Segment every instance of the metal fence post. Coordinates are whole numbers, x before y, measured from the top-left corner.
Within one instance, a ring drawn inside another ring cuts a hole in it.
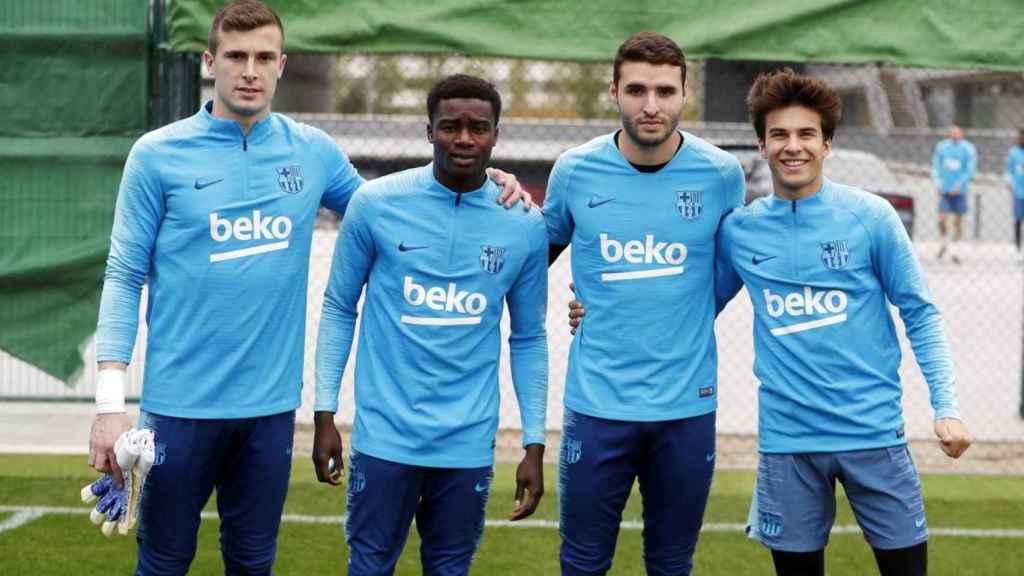
[[[169,51],[167,47],[168,33],[166,23],[166,0],[156,0],[152,5],[150,89],[151,95],[150,128],[154,129],[195,113],[199,106],[200,92],[200,55],[191,53],[176,53]]]
[[[974,194],[976,199],[975,204],[976,208],[975,215],[974,238],[976,242],[981,240],[981,223],[982,201],[982,195],[979,191]]]

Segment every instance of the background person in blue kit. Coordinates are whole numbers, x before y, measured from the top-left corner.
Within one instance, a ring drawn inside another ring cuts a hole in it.
[[[622,129],[565,152],[556,162],[549,180],[544,210],[550,238],[551,262],[571,243],[572,273],[578,295],[591,306],[587,324],[573,339],[568,360],[560,465],[561,568],[563,574],[604,574],[611,566],[622,512],[635,480],[639,479],[644,511],[644,558],[648,575],[689,574],[714,470],[717,385],[713,276],[715,238],[722,215],[743,203],[744,173],[735,157],[676,127],[685,97],[685,60],[676,42],[661,34],[641,32],[625,40],[617,51],[609,93],[619,107]]]
[[[1014,235],[1017,252],[1021,254],[1021,224],[1024,219],[1024,128],[1018,131],[1017,143],[1007,153],[1005,179],[1012,192],[1014,220]]]
[[[90,465],[122,482],[114,453],[115,440],[131,425],[124,408],[126,372],[136,338],[141,288],[148,281],[148,339],[140,425],[155,431],[156,457],[142,496],[137,574],[185,574],[194,555],[201,511],[216,486],[223,560],[228,573],[268,574],[274,562],[276,538],[290,473],[295,409],[300,405],[309,253],[316,212],[321,205],[342,213],[362,180],[333,139],[321,131],[270,111],[270,105],[286,62],[282,24],[277,14],[258,0],[239,0],[223,7],[212,20],[205,63],[214,77],[214,96],[195,115],[144,135],[129,152],[119,190],[96,336],[98,371],[96,415],[90,436]],[[515,197],[522,192],[512,178],[505,185]]]
[[[326,292],[317,346],[314,463],[319,481],[340,485],[340,471],[330,467],[343,461],[341,439],[333,422],[341,380],[353,340],[360,293],[366,289],[355,372],[355,417],[349,475],[346,531],[350,576],[392,574],[414,517],[421,539],[421,557],[424,574],[467,574],[484,528],[485,507],[490,488],[499,402],[500,323],[506,301],[511,321],[510,352],[512,375],[522,417],[524,456],[517,470],[515,505],[509,519],[518,520],[534,513],[543,492],[542,464],[547,390],[547,347],[545,325],[547,293],[547,236],[540,210],[505,212],[493,201],[499,191],[484,172],[497,138],[502,100],[491,84],[474,76],[456,75],[442,80],[429,93],[427,138],[434,146],[434,163],[378,179],[356,192],[342,225]]]
[[[901,406],[900,347],[888,304],[898,308],[918,363],[929,386],[939,446],[949,457],[959,458],[971,441],[959,414],[951,356],[939,313],[927,290],[920,266],[899,216],[885,200],[864,191],[827,180],[822,175],[822,163],[829,153],[842,108],[838,94],[823,81],[784,70],[758,77],[746,99],[762,153],[772,172],[774,193],[736,210],[722,222],[716,279],[721,307],[745,284],[754,308],[755,373],[759,380],[759,468],[750,525],[754,536],[770,549],[779,576],[824,574],[824,550],[835,515],[835,481],[840,480],[884,576],[913,576],[927,574],[927,529],[919,478],[907,448]]]
[[[968,198],[971,180],[975,177],[977,162],[977,155],[974,145],[965,139],[963,129],[955,124],[950,127],[950,138],[942,140],[936,144],[932,162],[932,177],[940,193],[939,214],[939,227],[941,239],[941,246],[938,255],[940,259],[948,253],[955,264],[961,261],[958,246],[963,238],[962,218],[968,209]],[[953,222],[952,243],[947,245],[947,216],[952,213]]]

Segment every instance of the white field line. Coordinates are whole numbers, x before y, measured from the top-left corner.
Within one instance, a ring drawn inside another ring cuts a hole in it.
[[[0,532],[18,527],[45,515],[88,515],[91,509],[86,507],[11,506],[0,505],[0,513],[13,513],[15,515],[0,524]],[[929,535],[936,536],[985,538],[1024,538],[1024,529],[929,528]],[[485,522],[486,527],[497,528],[531,528],[558,529],[558,522],[547,520],[525,520],[514,522],[506,520],[490,519]],[[345,516],[337,515],[310,515],[284,514],[281,522],[299,524],[342,524],[345,520]],[[745,524],[737,523],[705,523],[702,528],[702,532],[741,533],[745,532]],[[862,532],[858,526],[846,525],[833,526],[832,533],[849,534]],[[641,530],[644,523],[637,521],[623,521],[619,527],[624,530]],[[202,519],[216,520],[219,516],[214,512],[202,512]]]
[[[15,529],[43,516],[45,513],[31,510],[24,510],[16,512],[10,517],[0,523],[0,533]]]

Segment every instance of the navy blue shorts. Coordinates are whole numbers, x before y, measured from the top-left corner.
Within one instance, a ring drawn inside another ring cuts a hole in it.
[[[559,488],[561,549],[560,556],[563,575],[604,574],[611,566],[623,510],[637,478],[642,496],[644,525],[643,534],[646,571],[651,576],[689,574],[713,475],[715,454],[715,413],[671,421],[641,422],[611,420],[587,416],[566,408],[562,434]]]
[[[943,193],[940,198],[939,209],[939,213],[952,213],[961,215],[967,213],[967,201],[966,194],[963,193],[954,195],[953,194]]]
[[[392,574],[406,541],[411,523],[414,518],[421,541],[422,574],[434,576],[463,576],[467,574],[484,529],[486,505],[493,476],[493,468],[433,468],[397,463],[373,457],[353,450],[350,460],[345,535],[349,550],[348,576],[383,576]]]
[[[1019,198],[1015,197],[1013,202],[1014,210],[1014,216],[1015,220],[1020,220],[1024,219],[1024,198]]]
[[[186,574],[196,551],[200,514],[215,487],[220,520],[220,545],[226,574],[270,574],[275,558],[277,535],[290,476],[294,430],[294,411],[269,416],[239,419],[185,419],[143,412],[139,426],[153,429],[157,457],[144,487],[137,536],[139,550],[136,575]]]
[[[878,549],[896,549],[910,547],[927,540],[928,534],[919,478],[906,445],[886,448],[830,453],[794,454],[760,454],[757,481],[749,525],[750,535],[771,549],[793,552],[810,552],[823,549],[827,544],[836,513],[835,485],[837,480],[841,482],[858,522],[871,546]]]

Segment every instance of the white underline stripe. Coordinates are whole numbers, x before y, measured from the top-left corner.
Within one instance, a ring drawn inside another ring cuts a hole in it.
[[[35,510],[22,510],[16,512],[9,518],[1,522],[0,523],[0,533],[18,528],[42,517],[45,513]]]
[[[211,262],[217,262],[240,258],[275,251],[286,249],[289,247],[289,241],[286,240],[232,251],[211,254],[209,258]]]
[[[1024,529],[996,529],[943,527],[928,529],[930,535],[937,536],[990,538],[1024,538]],[[16,517],[27,518],[26,522],[45,515],[88,515],[91,509],[87,507],[12,506],[11,506],[0,506],[0,513],[14,513]],[[533,528],[556,529],[560,526],[557,521],[549,520],[530,519],[514,522],[503,519],[489,519],[484,522],[487,527],[498,528]],[[283,523],[304,524],[340,524],[346,522],[346,515],[318,515],[284,514],[281,519]],[[703,523],[702,532],[743,533],[747,529],[744,523]],[[860,533],[861,529],[855,525],[837,525],[832,528],[832,533],[851,534]],[[644,522],[628,520],[620,523],[620,528],[626,530],[641,530]],[[219,517],[215,511],[204,511],[200,516],[206,520],[215,520]],[[14,522],[14,518],[8,518],[0,527]]]
[[[648,270],[612,273],[601,273],[601,281],[607,282],[636,279],[659,277],[684,274],[684,266],[671,267]]]
[[[464,325],[475,325],[481,323],[481,317],[477,316],[463,317],[420,317],[401,315],[401,322],[406,324],[417,325],[445,326]]]
[[[801,332],[844,322],[847,320],[847,315],[843,313],[838,315],[819,319],[787,326],[774,328],[770,331],[773,336],[778,336]]]

